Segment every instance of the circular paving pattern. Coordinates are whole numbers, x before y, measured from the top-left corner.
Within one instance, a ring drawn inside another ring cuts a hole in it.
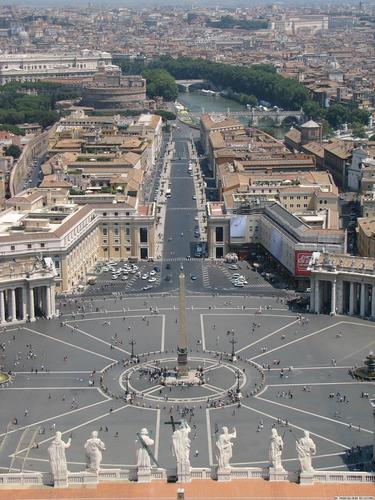
[[[151,407],[160,407],[160,403],[167,404],[200,403],[204,402],[209,404],[225,406],[241,399],[243,394],[252,395],[261,390],[264,375],[260,367],[249,361],[238,359],[234,362],[230,362],[226,353],[213,352],[189,356],[189,369],[198,374],[203,372],[202,383],[193,385],[188,382],[177,385],[163,385],[163,373],[174,373],[176,369],[176,356],[172,354],[168,357],[158,353],[150,353],[138,355],[136,359],[130,359],[115,363],[106,370],[101,379],[101,387],[106,394],[112,398],[129,400],[129,395],[132,395],[132,404],[147,404]]]

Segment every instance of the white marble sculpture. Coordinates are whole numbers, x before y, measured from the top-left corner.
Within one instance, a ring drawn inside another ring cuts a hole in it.
[[[100,469],[100,465],[102,460],[102,451],[105,451],[105,445],[98,437],[98,431],[93,431],[90,438],[86,441],[84,446],[86,455],[86,460],[87,468],[89,471],[97,473]]]
[[[223,432],[219,436],[218,440],[216,441],[216,445],[218,452],[217,457],[219,469],[226,469],[230,467],[229,463],[233,453],[232,452],[233,444],[231,440],[237,438],[236,430],[234,427],[232,433],[228,433],[228,428],[225,426],[221,428]]]
[[[191,432],[191,428],[186,421],[183,421],[178,429],[173,432],[172,438],[172,442],[173,454],[175,457],[178,464],[187,464],[190,468],[190,447],[191,441],[189,437],[189,433]]]
[[[299,439],[296,443],[296,448],[301,469],[301,473],[314,473],[314,470],[312,466],[312,456],[316,454],[316,446],[314,442],[310,437],[309,431],[304,430],[304,436]]]
[[[141,440],[136,440],[138,446],[136,454],[137,456],[137,468],[151,468],[151,463],[150,456],[145,448],[142,444]],[[154,440],[150,438],[148,434],[148,429],[144,428],[140,430],[140,435],[143,442],[149,447],[154,444]]]
[[[65,484],[67,486],[67,477],[68,473],[65,453],[65,449],[69,448],[71,444],[71,439],[70,437],[66,443],[62,440],[62,433],[59,431],[57,431],[54,439],[48,449],[50,460],[50,465],[52,473],[54,479],[54,483],[56,486]]]
[[[283,449],[284,445],[282,437],[278,433],[276,428],[272,428],[269,449],[269,459],[271,463],[271,467],[277,471],[284,471],[281,460],[282,454]]]

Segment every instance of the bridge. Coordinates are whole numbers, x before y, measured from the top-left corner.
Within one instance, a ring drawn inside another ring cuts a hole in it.
[[[206,80],[200,79],[197,79],[193,80],[176,80],[176,83],[178,87],[186,92],[189,92],[191,86],[199,84],[206,84],[210,83]]]
[[[275,125],[281,125],[283,121],[287,118],[291,118],[300,123],[304,118],[304,114],[302,110],[256,110],[230,111],[229,107],[226,113],[208,113],[212,116],[220,116],[237,118],[240,117],[244,117],[249,119],[249,123],[254,126],[258,125],[259,121],[262,119],[267,118],[271,119]],[[199,119],[201,115],[205,113],[204,109],[202,107],[202,112],[190,112],[185,116],[189,116],[192,119]]]

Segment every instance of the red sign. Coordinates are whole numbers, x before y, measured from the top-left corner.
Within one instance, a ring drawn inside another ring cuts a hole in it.
[[[309,264],[312,253],[311,251],[295,251],[295,276],[309,276],[311,272],[307,270],[308,264]]]

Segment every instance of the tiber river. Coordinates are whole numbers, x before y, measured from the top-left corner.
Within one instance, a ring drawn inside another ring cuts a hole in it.
[[[215,96],[201,94],[197,91],[186,93],[179,93],[177,101],[185,106],[190,112],[218,112],[225,113],[229,110],[234,111],[240,111],[246,109],[246,107],[235,101],[223,97],[219,95]],[[285,133],[289,130],[289,127],[277,127],[264,123],[265,124],[260,124],[256,127],[266,131],[279,139],[283,138]],[[247,118],[241,117],[238,119],[247,126],[248,122]]]

